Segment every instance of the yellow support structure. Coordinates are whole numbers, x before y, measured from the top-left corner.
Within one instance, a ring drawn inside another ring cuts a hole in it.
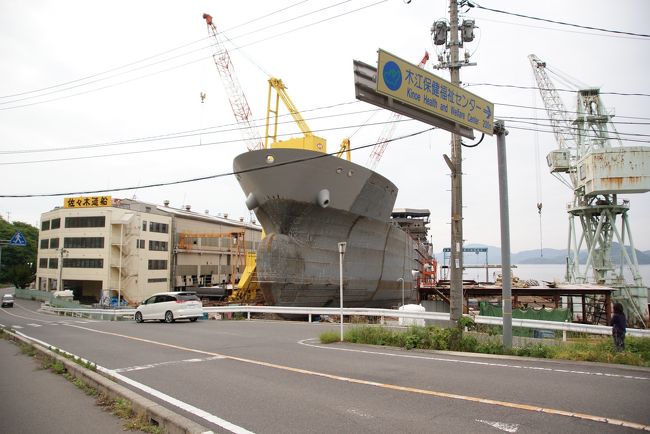
[[[342,158],[343,153],[345,153],[347,161],[351,161],[351,155],[350,142],[349,138],[345,138],[340,144],[340,148],[336,155],[337,157]]]
[[[269,83],[266,124],[265,137],[265,148],[284,148],[303,149],[326,153],[326,140],[313,134],[313,133],[291,99],[286,91],[286,87],[280,78],[270,78]],[[292,138],[282,141],[277,140],[278,119],[279,111],[279,102],[281,99],[303,134],[303,137],[296,138]],[[274,115],[272,132],[270,131],[271,127],[271,114]],[[272,102],[273,90],[275,90],[275,100],[273,105]]]
[[[246,257],[245,268],[237,285],[233,292],[228,299],[229,302],[252,302],[256,300],[258,296],[259,285],[257,281],[256,266],[256,252],[247,252]]]

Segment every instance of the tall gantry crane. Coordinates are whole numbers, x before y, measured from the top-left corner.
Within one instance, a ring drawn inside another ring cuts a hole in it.
[[[212,18],[209,14],[205,13],[202,15],[206,22],[209,35],[213,38],[215,50],[213,54],[213,58],[229,100],[234,115],[247,146],[248,150],[255,150],[263,148],[263,143],[252,120],[252,115],[251,110],[244,93],[237,78],[229,53],[221,39]]]
[[[392,112],[387,122],[384,126],[380,134],[375,146],[374,145],[366,163],[366,166],[372,170],[375,170],[391,138],[392,138],[398,122],[402,116],[396,112]],[[429,54],[426,50],[424,55],[418,66],[423,69],[429,59]]]
[[[571,119],[546,71],[546,63],[531,53],[529,60],[556,138],[558,149],[550,152],[546,159],[551,172],[573,190],[573,200],[567,207],[569,218],[569,242],[566,274],[565,279],[572,283],[586,283],[589,270],[596,284],[605,284],[618,290],[614,298],[623,303],[630,321],[646,326],[648,322],[648,294],[640,274],[628,216],[629,200],[618,198],[618,194],[643,193],[650,191],[650,147],[636,146],[624,146],[601,99],[598,88],[578,89],[575,119]],[[620,247],[620,255],[617,268],[612,261],[612,244],[615,238]],[[579,256],[582,249],[587,251],[586,263],[581,267]],[[624,270],[629,270],[633,280],[632,284],[625,283]]]

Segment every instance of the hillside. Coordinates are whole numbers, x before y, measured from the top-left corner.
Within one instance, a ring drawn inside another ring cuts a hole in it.
[[[540,254],[540,249],[515,252],[511,252],[511,264],[564,264],[566,261],[566,249],[559,249],[543,248]],[[499,247],[476,244],[467,244],[465,248],[478,247],[488,247],[487,262],[493,264],[501,262],[501,250]],[[484,264],[486,261],[486,255],[482,253],[466,253],[464,259],[464,264]],[[637,258],[639,265],[650,264],[650,251],[641,251],[636,249]],[[620,246],[617,242],[612,244],[612,256],[614,264],[618,264],[618,259],[620,256]],[[587,251],[581,251],[580,258],[581,263],[586,262],[587,256]],[[436,253],[436,258],[439,262],[443,262],[443,252]]]

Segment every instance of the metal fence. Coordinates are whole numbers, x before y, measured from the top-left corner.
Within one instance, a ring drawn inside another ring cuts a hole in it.
[[[325,315],[338,316],[342,311],[338,308],[323,308],[266,306],[230,305],[229,306],[207,307],[202,308],[207,313],[243,313],[250,321],[252,313],[263,313],[285,315],[300,315],[307,316],[310,323],[315,316]],[[397,318],[430,321],[449,321],[449,313],[427,312],[417,312],[387,309],[353,308],[343,308],[343,316],[361,316],[379,318],[381,323],[385,323],[388,318],[392,319]],[[523,319],[512,318],[512,326],[536,329],[602,335],[611,335],[611,327],[607,326]],[[69,316],[116,320],[132,319],[136,309],[99,309],[59,308],[43,304],[42,310],[60,315]],[[475,316],[471,318],[478,324],[502,326],[502,317]],[[627,328],[627,336],[650,337],[650,330]]]

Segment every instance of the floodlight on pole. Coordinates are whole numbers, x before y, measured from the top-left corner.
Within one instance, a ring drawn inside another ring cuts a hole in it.
[[[343,342],[343,261],[345,253],[346,247],[346,242],[339,242],[338,246],[340,261],[340,265],[339,269],[340,273],[340,341]]]

